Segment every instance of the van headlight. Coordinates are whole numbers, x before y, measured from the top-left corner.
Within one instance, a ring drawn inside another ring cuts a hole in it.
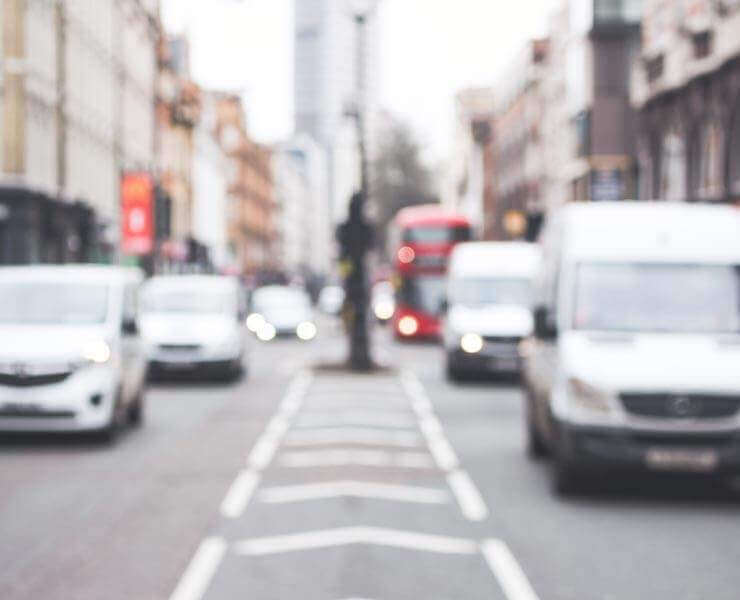
[[[266,322],[264,316],[258,313],[251,313],[246,320],[246,326],[252,333],[256,333]]]
[[[613,395],[610,391],[590,384],[577,377],[568,378],[567,387],[568,398],[575,404],[581,408],[604,413],[610,412],[612,407],[611,402]]]
[[[299,339],[304,341],[308,341],[312,339],[316,336],[317,332],[317,328],[315,324],[309,321],[306,321],[299,324],[296,329],[296,334]]]
[[[112,355],[111,349],[108,343],[103,340],[94,340],[84,344],[81,355],[84,360],[90,363],[99,364],[103,364],[108,362]]]
[[[476,333],[465,333],[460,340],[460,346],[463,351],[469,354],[476,354],[482,350],[484,343],[483,337]]]

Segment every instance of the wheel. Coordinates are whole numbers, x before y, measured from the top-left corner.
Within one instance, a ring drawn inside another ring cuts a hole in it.
[[[536,460],[546,457],[549,453],[548,448],[537,429],[534,423],[528,417],[527,428],[527,453],[529,457]]]
[[[144,391],[140,390],[138,393],[136,398],[128,409],[128,423],[132,426],[136,427],[141,426],[144,420],[145,400]]]
[[[570,461],[558,456],[555,460],[554,467],[553,487],[556,494],[562,497],[567,497],[575,495],[582,490],[583,484],[583,475],[579,469]]]
[[[454,362],[449,354],[448,354],[446,358],[446,377],[448,381],[455,382],[461,382],[464,378],[463,374],[461,370],[455,366]]]
[[[546,457],[549,453],[549,449],[537,428],[534,418],[534,410],[533,401],[529,393],[525,392],[527,399],[526,426],[526,445],[527,455],[531,458],[536,460]]]

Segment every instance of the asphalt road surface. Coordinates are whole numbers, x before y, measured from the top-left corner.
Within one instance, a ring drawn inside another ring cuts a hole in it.
[[[553,600],[595,599],[736,600],[740,594],[740,499],[728,486],[697,480],[606,479],[576,499],[562,500],[551,495],[548,464],[531,462],[524,454],[521,396],[514,382],[483,381],[460,386],[444,382],[440,349],[430,345],[397,345],[381,332],[376,345],[382,358],[398,369],[374,376],[355,376],[309,367],[338,358],[344,351],[341,338],[327,330],[313,343],[282,340],[253,346],[248,377],[238,383],[178,381],[157,384],[150,388],[145,427],[124,433],[112,448],[82,438],[34,436],[4,439],[0,445],[0,600],[223,600],[227,599],[374,600],[462,599]]]

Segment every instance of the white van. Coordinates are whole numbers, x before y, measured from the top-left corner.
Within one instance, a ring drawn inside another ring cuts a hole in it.
[[[469,242],[457,245],[451,254],[446,285],[445,317],[443,325],[443,340],[448,378],[455,380],[475,372],[517,372],[520,367],[519,343],[532,333],[532,283],[540,262],[540,251],[536,245],[522,242]]]
[[[123,421],[140,424],[144,406],[146,363],[137,332],[137,294],[143,275],[139,270],[96,266],[25,266],[0,268],[0,431],[98,431],[105,440],[112,439]]]
[[[654,471],[686,471],[700,473],[737,472],[740,467],[740,210],[725,206],[625,202],[570,205],[550,217],[542,234],[544,261],[537,287],[536,326],[524,372],[530,453],[535,456],[551,453],[554,457],[556,491],[567,492],[582,481],[583,474],[603,473],[608,467],[637,467]]]
[[[173,275],[152,277],[142,288],[141,329],[146,348],[151,376],[175,374],[213,375],[228,378],[236,378],[242,374],[245,349],[245,329],[246,305],[239,282],[235,278],[212,275]]]

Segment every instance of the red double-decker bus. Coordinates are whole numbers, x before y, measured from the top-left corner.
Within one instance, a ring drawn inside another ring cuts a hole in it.
[[[396,288],[396,308],[393,320],[394,331],[397,337],[406,339],[417,338],[434,338],[440,336],[440,310],[444,294],[448,258],[455,244],[472,239],[471,223],[463,216],[437,205],[423,205],[402,209],[395,218],[389,235],[390,251],[394,266],[394,284]]]

